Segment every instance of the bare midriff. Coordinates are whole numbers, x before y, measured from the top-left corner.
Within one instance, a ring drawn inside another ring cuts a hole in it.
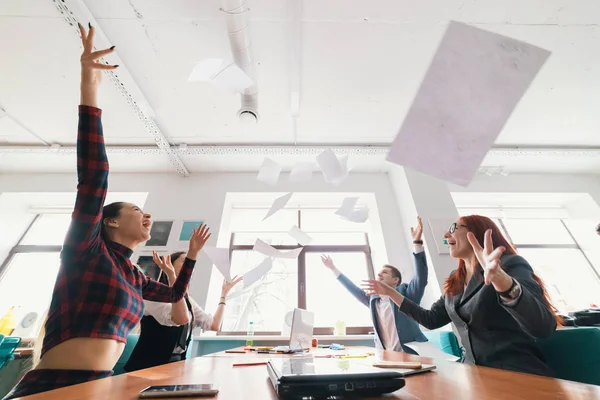
[[[126,344],[112,339],[92,338],[73,338],[57,345],[45,353],[38,364],[34,369],[62,369],[85,370],[112,370],[122,354]]]

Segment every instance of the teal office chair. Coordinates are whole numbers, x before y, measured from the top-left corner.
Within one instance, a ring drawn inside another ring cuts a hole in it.
[[[549,366],[555,371],[557,378],[596,385],[600,385],[600,329],[595,327],[577,327],[573,328],[565,328],[559,329],[548,338],[537,340]]]
[[[453,331],[425,331],[424,334],[432,344],[433,344],[441,350],[446,353],[457,357],[461,357],[462,353],[456,336]]]
[[[117,375],[125,373],[124,369],[123,369],[135,347],[137,343],[139,338],[139,334],[129,334],[127,337],[127,342],[125,346],[124,350],[121,356],[113,369],[115,375]]]
[[[0,340],[0,370],[9,362],[14,359],[14,352],[16,348],[17,348],[21,341],[21,337],[8,337],[1,335],[3,340]]]

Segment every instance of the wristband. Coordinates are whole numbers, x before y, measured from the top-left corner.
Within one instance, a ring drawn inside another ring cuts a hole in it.
[[[419,245],[423,245],[424,241],[423,243],[423,240],[415,240],[414,239],[413,244]]]
[[[512,283],[509,289],[503,292],[498,292],[499,296],[507,298],[512,299],[512,296],[510,295],[511,291],[515,288],[516,284],[516,279],[515,281],[513,277],[512,282]]]

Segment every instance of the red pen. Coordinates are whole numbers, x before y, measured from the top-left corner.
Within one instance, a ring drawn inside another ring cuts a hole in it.
[[[267,362],[253,362],[251,363],[235,363],[234,362],[233,367],[244,366],[254,366],[263,365],[267,365]]]

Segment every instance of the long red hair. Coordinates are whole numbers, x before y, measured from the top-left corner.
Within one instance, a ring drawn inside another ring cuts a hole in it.
[[[505,247],[504,255],[516,255],[518,254],[513,245],[509,242],[495,223],[490,218],[479,215],[462,216],[461,219],[463,223],[468,231],[472,232],[482,247],[484,244],[484,238],[486,230],[491,230],[492,234],[492,242],[495,248],[501,246]],[[446,279],[444,286],[444,295],[448,295],[451,297],[464,291],[466,280],[466,265],[463,259],[459,259],[458,268],[453,274]],[[545,285],[542,280],[534,272],[533,277],[543,291],[543,301],[556,315],[558,311],[551,301]],[[561,324],[562,320],[557,314],[556,318],[559,325]]]

